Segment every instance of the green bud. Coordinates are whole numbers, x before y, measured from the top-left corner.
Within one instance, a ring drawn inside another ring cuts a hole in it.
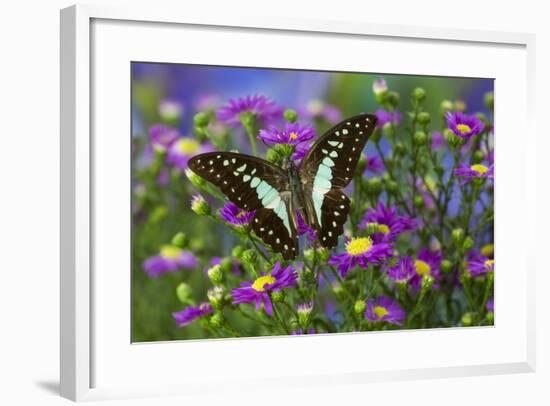
[[[366,228],[366,230],[367,234],[371,235],[378,232],[379,230],[379,224],[375,222],[371,223],[367,223]]]
[[[150,222],[153,223],[157,223],[161,221],[167,216],[168,212],[166,206],[158,206],[153,209],[153,210],[150,216]]]
[[[413,200],[413,202],[414,206],[418,209],[422,209],[424,206],[424,200],[422,196],[415,196]]]
[[[357,300],[354,305],[354,312],[357,314],[362,314],[365,312],[366,308],[366,302],[363,300]]]
[[[382,182],[380,178],[378,177],[373,177],[367,180],[367,191],[372,194],[375,195],[379,194],[381,192]]]
[[[195,114],[193,119],[195,127],[199,127],[199,128],[208,126],[210,119],[209,115],[208,114],[203,112],[198,112],[200,113]]]
[[[418,146],[422,146],[426,144],[428,140],[428,138],[425,132],[421,131],[416,131],[414,134],[413,138],[414,144]]]
[[[308,248],[303,251],[304,256],[308,262],[313,262],[314,254],[314,249],[312,248]]]
[[[285,295],[284,291],[280,290],[271,293],[271,298],[274,303],[281,302],[284,300]]]
[[[319,260],[320,263],[325,263],[328,261],[330,254],[329,250],[328,249],[324,247],[321,247],[317,249],[317,253]]]
[[[453,133],[451,133],[448,137],[447,139],[450,146],[455,147],[464,145],[466,143],[466,139],[464,139],[460,137]]]
[[[389,91],[388,94],[387,100],[390,105],[395,108],[398,106],[400,98],[399,93],[398,93],[394,91]]]
[[[283,157],[290,158],[294,151],[294,147],[293,145],[285,144],[279,144],[274,147],[274,148],[278,153],[281,157]]]
[[[215,265],[208,269],[207,273],[209,278],[214,285],[218,285],[222,283],[224,278],[224,275],[220,265],[218,264],[219,265]]]
[[[426,97],[426,93],[424,89],[420,87],[418,87],[413,90],[413,97],[419,102],[420,102],[424,101]]]
[[[487,109],[492,110],[494,107],[494,93],[492,92],[486,92],[484,96],[484,102]]]
[[[396,155],[403,155],[406,153],[406,149],[405,145],[401,142],[397,141],[394,147],[395,156]]]
[[[276,149],[271,148],[267,150],[266,155],[266,159],[267,161],[272,163],[277,164],[281,162],[281,157],[279,153]]]
[[[221,260],[220,265],[221,270],[225,273],[231,272],[231,271],[233,268],[233,263],[231,258],[230,257],[226,257]]]
[[[433,277],[430,275],[424,275],[422,279],[421,286],[422,284],[422,290],[426,291],[429,290],[435,281]]]
[[[246,264],[254,267],[257,256],[255,251],[251,249],[248,249],[244,251],[243,252],[241,256],[241,260]]]
[[[463,244],[463,249],[464,251],[468,251],[472,249],[474,245],[474,240],[469,236],[465,238]]]
[[[185,175],[194,186],[200,189],[204,188],[206,184],[205,180],[190,169],[189,168],[185,170]]]
[[[388,180],[390,181],[386,182],[386,189],[388,192],[393,194],[397,192],[399,188],[398,183],[392,180]]]
[[[244,249],[242,246],[238,245],[232,249],[232,257],[239,259],[241,259],[242,255],[243,251],[244,253]]]
[[[494,312],[488,312],[486,315],[487,322],[491,325],[494,323]]]
[[[172,238],[171,243],[171,244],[177,247],[181,248],[185,247],[187,240],[186,241],[186,236],[183,232],[179,232]]]
[[[464,236],[464,230],[461,228],[457,228],[451,231],[451,238],[454,243],[458,246],[459,245],[463,242]]]
[[[471,326],[473,323],[473,317],[472,313],[468,312],[464,314],[461,319],[463,325],[466,326]]]
[[[313,303],[311,302],[306,302],[308,303],[299,304],[296,308],[296,309],[298,316],[298,321],[301,327],[304,328],[308,325],[310,317],[310,315],[313,309]]]
[[[362,174],[365,169],[367,164],[367,160],[365,155],[363,154],[362,153],[358,161],[356,171]]]
[[[287,109],[284,113],[284,119],[289,122],[291,123],[295,123],[297,121],[298,117],[297,113],[295,110],[291,109]]]
[[[176,289],[176,293],[178,300],[182,303],[187,305],[191,305],[195,303],[194,302],[192,295],[192,289],[188,284],[184,283],[180,283],[177,287]]]
[[[217,312],[213,314],[210,319],[210,325],[215,328],[219,328],[223,326],[225,324],[225,320],[224,316],[222,312]]]
[[[484,153],[480,150],[476,150],[473,155],[473,162],[476,163],[480,163],[483,161],[484,157]]]
[[[208,299],[212,306],[216,309],[220,309],[223,305],[225,293],[224,289],[220,286],[215,286],[207,291],[207,295]]]
[[[417,122],[422,125],[426,125],[430,123],[431,119],[430,113],[426,112],[419,112],[417,116]]]
[[[210,215],[211,211],[211,207],[209,203],[205,200],[201,194],[197,193],[198,194],[195,194],[191,202],[191,208],[193,212],[199,215],[205,216]]]
[[[440,265],[440,268],[441,272],[445,273],[449,273],[452,269],[452,265],[451,261],[447,260],[448,259],[443,259]]]
[[[448,100],[443,100],[440,105],[440,111],[443,116],[446,112],[451,111],[454,109],[454,105],[453,105],[452,101]]]

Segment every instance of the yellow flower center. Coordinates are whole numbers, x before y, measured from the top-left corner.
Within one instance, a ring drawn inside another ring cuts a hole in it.
[[[481,175],[487,172],[488,170],[489,169],[485,166],[481,164],[475,164],[471,166],[470,169],[477,172],[477,173]]]
[[[492,244],[486,244],[488,245],[484,245],[481,249],[481,254],[484,256],[488,257],[493,256],[494,252],[494,245]]]
[[[471,132],[471,127],[466,124],[458,124],[456,127],[461,134],[465,134]]]
[[[387,309],[385,307],[379,306],[375,306],[373,310],[376,315],[379,319],[385,316],[389,313]]]
[[[259,292],[263,292],[264,290],[264,286],[267,284],[272,284],[276,282],[276,280],[273,276],[269,275],[265,275],[260,277],[256,279],[252,285],[253,289]]]
[[[166,259],[175,259],[179,257],[181,255],[182,251],[180,248],[172,245],[166,245],[162,247],[160,251],[160,255]]]
[[[235,216],[238,218],[240,218],[246,215],[246,212],[245,211],[241,211]]]
[[[390,230],[388,226],[384,224],[378,224],[378,232],[380,232],[384,234],[389,234]]]
[[[431,268],[429,264],[428,264],[424,261],[420,260],[416,260],[415,263],[415,269],[417,274],[421,276],[429,275],[431,271]]]
[[[178,150],[180,153],[188,155],[196,153],[199,149],[200,145],[198,141],[192,139],[188,139],[184,138],[179,140],[177,146]]]
[[[484,267],[487,269],[489,269],[493,267],[494,265],[494,261],[493,259],[489,259],[484,262]]]
[[[372,238],[368,237],[363,237],[359,238],[354,238],[349,242],[347,243],[346,248],[348,254],[354,256],[363,254],[370,250],[373,244]]]
[[[296,140],[297,138],[297,134],[295,132],[291,132],[289,137],[291,138],[289,139]]]

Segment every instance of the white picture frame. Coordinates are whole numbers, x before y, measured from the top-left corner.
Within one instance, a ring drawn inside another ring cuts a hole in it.
[[[515,181],[523,181],[524,190],[534,194],[536,184],[524,174],[535,168],[535,160],[526,158],[535,150],[534,113],[534,35],[526,34],[390,25],[297,19],[293,20],[269,18],[229,19],[211,13],[207,15],[188,15],[185,10],[159,10],[154,7],[115,8],[78,5],[61,10],[61,288],[61,367],[61,395],[76,401],[104,398],[139,396],[173,393],[177,394],[211,392],[206,376],[167,385],[154,381],[148,388],[119,385],[97,385],[97,360],[105,347],[95,337],[99,314],[93,314],[97,304],[94,295],[99,287],[94,272],[97,262],[93,235],[97,229],[94,203],[98,186],[94,166],[94,154],[99,154],[91,134],[97,123],[93,122],[94,75],[92,69],[96,48],[105,42],[94,40],[94,23],[104,21],[112,25],[153,24],[169,26],[173,29],[189,26],[218,30],[243,29],[252,36],[256,32],[281,32],[288,36],[305,34],[381,39],[400,39],[419,42],[430,41],[462,47],[509,47],[517,50],[525,77],[517,78],[526,84],[521,88],[525,103],[525,147],[520,151],[522,168]],[[333,374],[307,372],[300,376],[300,385],[355,383],[385,380],[476,375],[535,371],[535,258],[520,248],[517,260],[522,264],[524,289],[518,313],[523,326],[511,352],[518,355],[512,359],[494,359],[477,363],[473,358],[464,364],[443,362],[437,366],[417,364],[413,360],[404,366],[384,370],[348,369],[344,365]],[[216,340],[207,347],[221,357],[226,346],[230,345],[232,351],[238,351],[238,347],[261,352],[267,340],[283,340],[287,347],[299,347],[291,351],[306,351],[306,346],[319,344],[321,339],[334,345],[358,345],[365,335],[338,335],[333,337],[316,337],[311,341],[291,341],[285,338],[250,340]],[[273,376],[258,377],[258,385],[268,385],[275,382],[287,385],[297,385],[295,377],[277,373]],[[530,230],[535,228],[535,199],[521,200],[528,206],[527,223]],[[439,332],[446,337],[456,335],[462,340],[479,333],[480,329],[470,329],[465,333],[454,331]],[[168,352],[178,343],[152,344],[155,347],[165,346]],[[506,207],[501,205],[502,218],[496,217],[496,226],[505,219]],[[503,174],[508,161],[504,152],[500,159]],[[400,333],[393,333],[384,339],[398,341]],[[425,334],[420,339],[428,339],[431,331],[422,331],[413,334]],[[226,389],[231,389],[232,382],[228,381]],[[153,352],[142,359],[151,359]],[[502,151],[507,151],[504,140]],[[504,309],[506,303],[497,303]],[[203,348],[199,342],[194,348]],[[500,288],[496,283],[497,296]],[[500,328],[497,321],[495,332]],[[499,110],[497,93],[497,116]]]

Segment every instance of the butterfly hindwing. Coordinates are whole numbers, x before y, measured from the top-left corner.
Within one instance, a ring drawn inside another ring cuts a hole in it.
[[[350,200],[340,189],[332,189],[325,194],[321,214],[321,222],[323,225],[318,233],[319,240],[323,246],[330,249],[336,247],[338,243],[338,237],[343,233],[345,224],[350,208]]]
[[[304,191],[306,199],[310,199],[307,205],[310,212],[308,218],[309,225],[315,228],[319,235],[326,237],[324,242],[321,236],[321,243],[328,248],[336,245],[338,236],[343,232],[343,225],[346,221],[349,210],[349,199],[345,196],[342,211],[335,215],[336,207],[342,206],[342,204],[332,207],[341,195],[346,196],[339,189],[345,188],[352,180],[360,157],[367,141],[374,130],[377,119],[375,115],[361,114],[343,121],[329,130],[314,143],[300,165],[300,177],[304,184]],[[334,222],[338,232],[335,237]],[[338,214],[344,214],[340,218]]]
[[[294,258],[297,252],[297,238],[290,210],[290,194],[287,173],[280,168],[264,160],[249,155],[227,152],[213,152],[195,156],[189,160],[189,166],[191,170],[215,185],[235,204],[241,209],[247,211],[257,211],[251,221],[253,230],[265,243],[271,246],[274,252],[282,253],[285,259]]]

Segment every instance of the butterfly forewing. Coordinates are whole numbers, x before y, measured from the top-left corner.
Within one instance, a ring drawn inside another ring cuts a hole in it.
[[[285,259],[295,258],[297,241],[296,234],[290,211],[289,186],[287,173],[280,168],[264,160],[244,154],[225,152],[213,152],[195,156],[189,160],[189,169],[215,185],[235,204],[243,210],[248,211],[257,210],[252,221],[252,228],[258,236],[276,252],[282,253]]]
[[[316,229],[323,245],[330,248],[334,247],[337,243],[338,236],[343,232],[343,226],[346,221],[349,210],[349,200],[345,194],[339,190],[346,187],[352,180],[359,159],[367,141],[374,130],[377,119],[374,115],[361,114],[343,121],[329,130],[315,142],[302,162],[300,169],[300,177],[304,185],[304,193],[310,200],[306,203],[308,210],[308,223]]]

